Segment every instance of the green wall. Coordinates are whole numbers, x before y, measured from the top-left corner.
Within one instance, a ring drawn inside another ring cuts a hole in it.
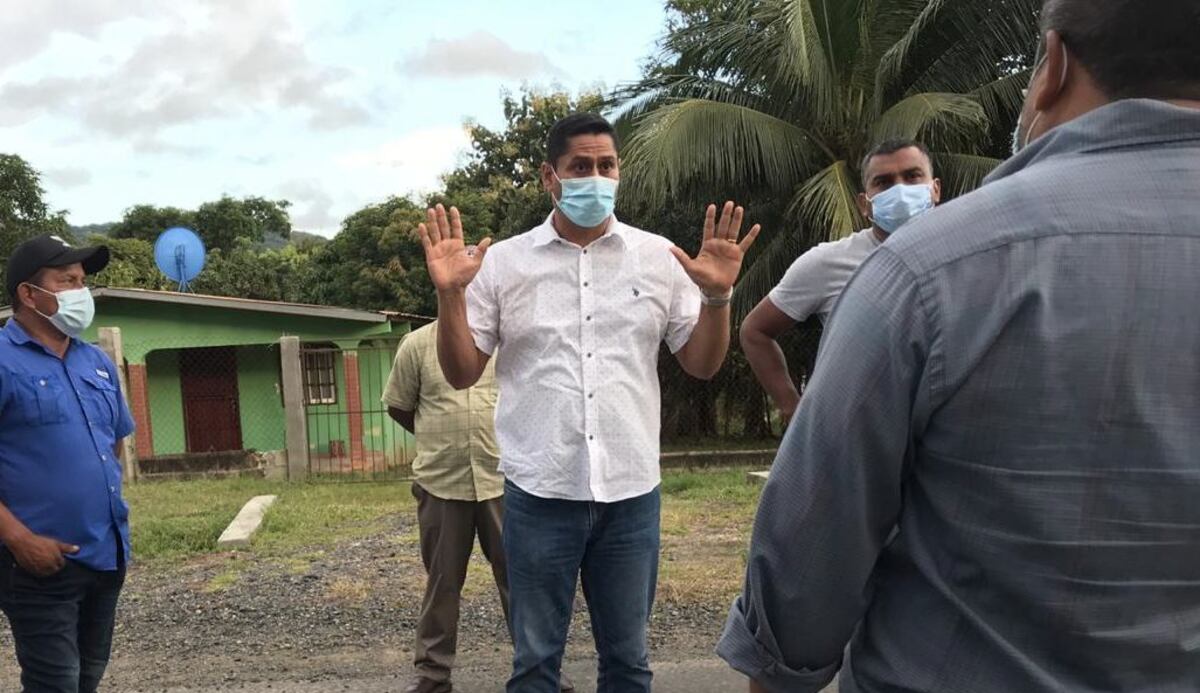
[[[112,326],[121,328],[125,357],[129,363],[143,363],[147,353],[161,349],[219,346],[276,345],[282,335],[298,336],[302,342],[357,341],[374,337],[393,335],[397,338],[408,331],[408,324],[386,322],[374,323],[335,318],[267,313],[259,311],[162,303],[122,298],[102,297],[96,301],[96,320],[83,337],[92,343],[98,340],[98,328]]]
[[[147,386],[154,451],[155,455],[181,454],[186,451],[186,437],[184,425],[181,387],[179,376],[179,353],[174,350],[162,350],[149,353],[146,359],[147,375]]]
[[[149,403],[155,456],[187,452],[179,371],[179,349],[233,345],[237,351],[239,402],[243,448],[275,451],[287,447],[281,390],[278,342],[283,335],[297,336],[305,344],[336,344],[343,349],[365,347],[360,353],[361,402],[356,403],[363,415],[365,449],[389,452],[413,448],[411,438],[387,417],[380,399],[398,338],[410,330],[407,322],[368,322],[337,318],[270,313],[225,307],[181,305],[125,298],[99,297],[95,322],[82,338],[96,342],[99,327],[120,327],[126,362],[146,365]],[[329,440],[341,440],[350,454],[349,423],[343,358],[338,354],[335,359],[338,399],[336,404],[307,407],[310,447],[315,454],[329,454]]]
[[[239,405],[243,443],[243,448],[257,450],[280,450],[286,448],[286,428],[280,379],[279,350],[275,347],[243,347],[237,349]]]

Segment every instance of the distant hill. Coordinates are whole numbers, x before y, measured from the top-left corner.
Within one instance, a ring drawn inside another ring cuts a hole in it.
[[[273,250],[277,250],[289,244],[296,245],[304,244],[307,245],[322,245],[330,240],[319,235],[301,231],[293,230],[290,235],[289,240],[277,235],[268,235],[264,240],[263,247]]]
[[[70,233],[80,240],[84,239],[91,235],[100,235],[107,236],[111,228],[117,224],[114,221],[109,223],[101,223],[78,226],[68,226]]]

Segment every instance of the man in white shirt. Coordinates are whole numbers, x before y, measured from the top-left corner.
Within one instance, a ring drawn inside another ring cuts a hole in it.
[[[431,209],[420,231],[439,304],[438,355],[446,379],[457,388],[473,384],[498,348],[496,372],[502,394],[495,422],[506,480],[503,536],[508,563],[515,659],[508,693],[555,693],[578,579],[588,601],[598,659],[598,693],[651,690],[646,630],[655,592],[659,543],[659,435],[661,402],[657,372],[658,345],[664,340],[685,371],[701,380],[713,377],[723,361],[729,344],[729,299],[745,253],[759,232],[756,224],[739,243],[743,209],[727,202],[718,221],[716,206],[707,207],[701,251],[694,259],[663,238],[623,224],[611,214],[620,172],[615,131],[605,119],[593,114],[575,114],[551,128],[541,182],[555,202],[555,210],[541,226],[489,248],[490,238],[466,248],[457,210]]]
[[[777,341],[787,330],[815,315],[826,323],[842,291],[859,266],[875,249],[908,220],[933,207],[940,201],[940,181],[934,177],[930,156],[924,145],[914,140],[889,140],[874,147],[865,157],[861,167],[865,192],[858,195],[859,209],[873,225],[840,240],[820,244],[800,256],[789,268],[780,282],[747,316],[739,329],[739,341],[756,377],[778,408],[785,421],[789,420],[797,407],[800,395],[789,372],[785,357]]]

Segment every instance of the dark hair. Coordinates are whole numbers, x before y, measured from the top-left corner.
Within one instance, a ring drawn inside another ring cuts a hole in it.
[[[876,144],[864,157],[861,163],[860,168],[863,186],[867,186],[867,170],[870,163],[875,157],[889,155],[910,148],[917,148],[929,161],[932,169],[932,159],[929,151],[925,145],[917,140],[898,138],[892,138]]]
[[[586,134],[606,134],[612,137],[615,146],[619,145],[616,132],[612,125],[603,117],[594,113],[575,113],[559,120],[551,127],[547,140],[547,161],[553,166],[557,166],[558,159],[566,153],[569,148],[569,140],[573,137]]]
[[[1104,93],[1111,99],[1140,98],[1200,98],[1200,4],[1195,0],[1103,0],[1046,0],[1042,12],[1042,33],[1052,30],[1059,34],[1070,51],[1080,62]]]

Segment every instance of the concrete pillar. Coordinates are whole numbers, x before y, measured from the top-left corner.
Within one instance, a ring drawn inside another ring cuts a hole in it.
[[[294,336],[285,336],[280,339],[280,351],[283,395],[284,399],[288,481],[301,481],[306,479],[309,471],[309,448],[307,432],[307,419],[304,403],[303,380],[303,366],[299,338]]]
[[[129,388],[125,373],[123,347],[120,329],[115,327],[101,327],[98,331],[101,350],[105,351],[116,367],[118,380],[127,408],[129,400],[127,395]],[[134,439],[139,434],[135,431],[133,435],[125,438],[120,443],[120,455],[124,481],[129,482],[136,481],[138,477],[138,454]]]
[[[350,456],[352,468],[357,469],[359,465],[365,462],[363,438],[364,429],[363,424],[361,388],[357,351],[343,351],[343,364],[346,381],[346,404],[351,452]]]

